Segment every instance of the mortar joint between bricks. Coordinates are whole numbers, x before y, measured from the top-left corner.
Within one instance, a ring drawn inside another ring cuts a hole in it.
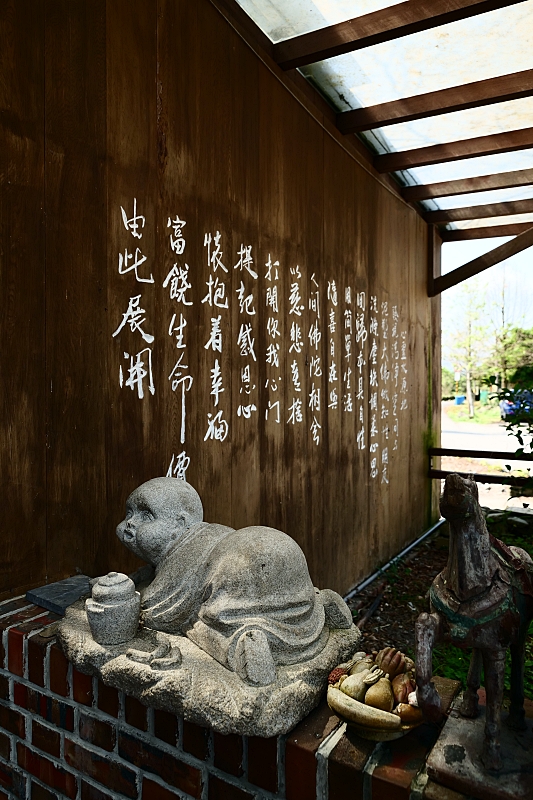
[[[122,691],[118,691],[118,715],[117,719],[121,721],[121,722],[125,722],[125,693]]]
[[[202,776],[202,789],[201,800],[209,800],[209,777],[210,773],[209,773],[205,764],[204,764],[200,771]]]
[[[92,701],[91,710],[98,710],[98,702],[97,704],[98,696],[98,676],[93,674],[92,679],[92,683],[91,687],[92,695]]]
[[[153,707],[147,707],[147,732],[150,736],[154,736],[154,711]]]
[[[46,649],[43,660],[44,686],[47,691],[50,691],[50,653],[53,642],[49,642],[46,647]]]
[[[244,777],[248,780],[248,736],[242,736],[242,768]]]
[[[214,766],[206,766],[208,774],[218,778],[230,785],[239,789],[244,790],[253,795],[256,800],[279,800],[284,796],[278,788],[278,793],[273,793],[252,784],[245,778],[233,776]]]
[[[284,797],[286,788],[285,783],[285,761],[286,741],[289,734],[279,735],[277,741],[277,777],[278,793]]]
[[[183,753],[183,741],[184,719],[180,714],[177,718],[178,735],[177,742],[177,748],[178,752]]]
[[[29,677],[28,666],[28,636],[27,634],[23,636],[22,649],[22,677],[27,679]]]
[[[8,629],[2,631],[2,644],[4,656],[3,662],[1,666],[7,670],[8,668],[8,652],[7,645]]]
[[[67,673],[67,680],[68,698],[74,701],[73,671],[73,664],[70,662],[68,662]]]
[[[107,761],[116,765],[121,768],[126,768],[137,776],[144,772],[141,768],[113,753],[102,749],[91,743],[81,739],[77,736],[69,733],[68,737],[72,742],[98,758],[103,758]],[[68,769],[74,772],[78,775],[82,774],[74,767],[68,765]]]
[[[17,763],[17,755],[16,750],[17,738],[14,734],[9,734],[10,744],[10,759],[13,764]]]
[[[214,763],[215,753],[214,732],[212,729],[208,729],[207,746],[207,753],[205,763],[209,765],[213,765]]]

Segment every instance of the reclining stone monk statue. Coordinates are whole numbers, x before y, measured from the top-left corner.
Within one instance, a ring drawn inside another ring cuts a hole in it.
[[[268,685],[276,680],[276,665],[288,665],[309,661],[324,649],[329,637],[329,628],[352,628],[351,613],[340,596],[331,590],[319,591],[313,587],[303,550],[287,534],[268,527],[253,526],[237,530],[222,525],[203,522],[202,501],[191,485],[174,478],[156,478],[143,484],[130,495],[126,504],[126,518],[117,526],[117,535],[125,545],[154,569],[150,583],[141,592],[141,619],[145,627],[171,634],[184,635],[219,662],[236,673],[249,685]]]

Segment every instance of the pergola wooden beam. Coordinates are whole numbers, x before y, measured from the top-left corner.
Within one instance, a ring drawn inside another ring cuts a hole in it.
[[[512,240],[495,248],[491,251],[473,260],[445,275],[434,279],[432,287],[428,287],[429,296],[434,296],[495,265],[533,245],[533,228],[532,226]]]
[[[355,133],[386,126],[457,111],[525,97],[533,95],[533,69],[440,90],[341,113],[337,115],[337,126],[343,134]]]
[[[432,211],[428,211],[423,214],[425,221],[429,223],[438,224],[456,221],[477,219],[510,215],[515,214],[523,214],[533,212],[533,199],[523,199],[525,200],[511,201],[507,202],[440,210]]]
[[[448,196],[492,190],[525,186],[533,183],[533,169],[528,169],[483,176],[440,182],[424,185],[404,186],[401,190],[402,195],[407,202],[414,202],[439,197]]]
[[[452,242],[484,238],[490,238],[512,236],[516,236],[528,230],[531,226],[531,222],[524,222],[490,226],[481,226],[473,228],[455,229],[440,229],[440,235],[443,242]]]
[[[374,165],[378,172],[389,172],[421,166],[477,157],[529,148],[533,146],[533,127],[523,129],[430,146],[375,156]]]
[[[386,8],[330,26],[282,41],[273,47],[274,60],[285,70],[295,68],[439,26],[501,8],[513,5],[524,0],[409,0]]]

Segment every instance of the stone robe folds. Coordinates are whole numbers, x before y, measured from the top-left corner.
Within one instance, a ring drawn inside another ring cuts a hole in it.
[[[147,627],[173,634],[184,635],[225,666],[233,669],[235,649],[242,634],[248,631],[262,630],[267,637],[275,664],[291,664],[310,660],[322,650],[328,639],[329,631],[325,624],[324,606],[319,592],[313,587],[303,552],[289,536],[272,528],[256,526],[236,530],[220,525],[201,522],[189,528],[158,566],[154,580],[142,593],[142,610],[144,623]]]

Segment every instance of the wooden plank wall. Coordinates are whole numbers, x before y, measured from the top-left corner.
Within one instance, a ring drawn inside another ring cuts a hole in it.
[[[275,68],[262,61],[207,0],[32,0],[30,13],[23,0],[6,0],[1,9],[1,47],[0,130],[2,353],[0,472],[5,501],[0,595],[82,571],[94,576],[110,569],[132,570],[136,563],[113,536],[128,493],[146,479],[182,468],[203,499],[206,519],[235,526],[267,524],[290,533],[305,550],[315,583],[344,592],[425,529],[435,512],[424,449],[436,430],[438,302],[426,296],[427,230],[422,220],[345,149],[317,113],[311,114],[284,85]]]

